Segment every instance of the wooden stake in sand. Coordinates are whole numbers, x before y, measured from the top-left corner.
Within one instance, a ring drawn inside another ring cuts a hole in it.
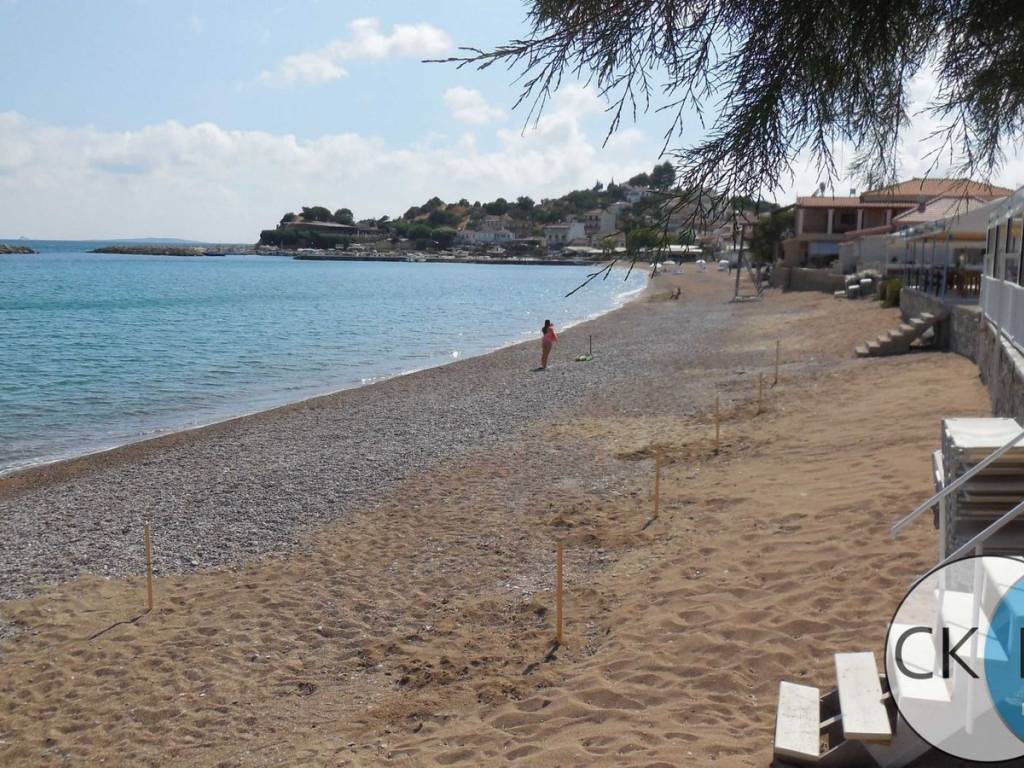
[[[653,509],[652,518],[657,519],[659,515],[660,505],[660,479],[663,460],[661,449],[657,449],[655,457],[655,475],[654,486]]]
[[[151,612],[154,607],[153,580],[152,555],[152,547],[150,526],[146,523],[144,531],[144,541],[147,570],[147,612]]]
[[[777,340],[776,348],[775,367],[774,379],[772,386],[777,386],[779,379],[780,349],[781,341]]]
[[[556,545],[556,645],[561,646],[563,639],[563,575],[564,543],[560,538]]]
[[[757,407],[757,411],[756,411],[758,415],[762,413],[763,392],[764,384],[764,373],[760,374],[759,375],[758,392]]]
[[[715,435],[714,452],[716,455],[719,451],[720,445],[720,407],[719,396],[716,395],[715,412]]]

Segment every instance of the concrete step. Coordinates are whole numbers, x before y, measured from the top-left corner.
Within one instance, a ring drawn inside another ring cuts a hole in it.
[[[835,653],[834,658],[844,737],[848,740],[886,744],[892,740],[892,730],[880,683],[878,670],[874,654],[868,651],[852,653]]]
[[[799,685],[783,681],[780,685],[778,700],[774,746],[774,755],[796,761],[816,763],[820,756],[821,747],[820,716],[820,697],[818,689],[809,686]]]
[[[870,353],[866,345],[862,345],[855,348],[855,353],[857,357],[865,358],[870,356]]]

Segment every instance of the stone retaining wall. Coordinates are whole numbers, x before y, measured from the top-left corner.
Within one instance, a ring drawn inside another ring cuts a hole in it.
[[[928,312],[938,316],[947,315],[946,319],[936,327],[936,344],[941,349],[955,352],[977,363],[979,354],[979,335],[981,331],[983,313],[978,305],[946,305],[936,297],[911,288],[902,288],[900,296],[901,315],[905,321],[924,312]]]
[[[824,270],[792,267],[776,266],[772,272],[770,283],[772,287],[781,288],[786,291],[815,291],[831,293],[845,288],[845,277]]]

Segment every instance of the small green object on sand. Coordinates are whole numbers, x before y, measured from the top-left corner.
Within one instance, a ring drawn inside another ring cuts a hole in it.
[[[593,355],[589,354],[583,354],[574,359],[577,362],[589,362],[593,360]]]

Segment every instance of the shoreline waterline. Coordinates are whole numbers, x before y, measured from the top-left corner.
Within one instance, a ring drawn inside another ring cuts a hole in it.
[[[456,358],[390,374],[384,374],[322,391],[187,426],[174,426],[101,448],[43,458],[26,464],[0,469],[0,497],[6,493],[56,482],[96,468],[108,466],[196,438],[210,435],[239,423],[285,413],[292,410],[315,406],[328,399],[380,386],[396,380],[424,374],[493,355],[502,351],[533,344],[535,340],[514,339]],[[560,326],[565,331],[598,320],[619,311],[647,294],[653,286],[648,274],[642,285],[616,296],[612,305]],[[648,265],[639,263],[631,268],[634,273],[647,274]],[[614,267],[613,271],[629,269],[628,263]]]

